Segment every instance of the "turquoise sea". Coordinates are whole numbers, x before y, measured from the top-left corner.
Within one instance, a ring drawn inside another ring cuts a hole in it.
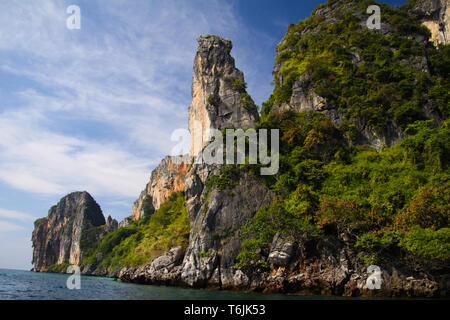
[[[5,269],[0,269],[0,300],[190,300],[205,299],[218,300],[250,300],[255,299],[260,300],[303,299],[301,300],[324,298],[326,297],[314,296],[308,297],[291,295],[273,294],[248,293],[228,291],[217,291],[193,289],[159,286],[133,284],[125,283],[108,278],[104,278],[88,276],[81,276],[81,289],[68,289],[66,283],[70,274],[37,273],[28,271]]]

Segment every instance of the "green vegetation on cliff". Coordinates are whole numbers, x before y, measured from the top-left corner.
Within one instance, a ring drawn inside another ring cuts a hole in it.
[[[92,247],[86,252],[81,264],[82,266],[97,265],[97,270],[116,270],[126,266],[139,266],[144,264],[150,260],[153,256],[167,251],[176,246],[187,246],[190,228],[189,221],[186,211],[186,206],[185,197],[183,192],[178,192],[172,194],[161,206],[156,212],[137,221],[131,223],[128,227],[120,228],[106,235],[96,246]]]
[[[310,18],[288,27],[287,33],[279,47],[277,60],[280,70],[275,76],[275,88],[267,102],[263,103],[259,128],[280,128],[280,173],[273,177],[266,177],[262,180],[277,194],[276,200],[259,211],[240,231],[245,240],[236,261],[238,267],[260,266],[267,267],[266,253],[276,233],[280,233],[289,239],[306,240],[316,237],[341,237],[344,233],[350,237],[364,262],[381,264],[394,256],[410,263],[429,263],[442,266],[449,262],[450,256],[450,167],[450,121],[446,120],[450,112],[450,45],[436,47],[427,40],[431,33],[406,13],[412,2],[399,9],[369,1],[333,1],[317,7]],[[273,112],[274,107],[290,100],[294,82],[300,79],[304,92],[313,91],[325,99],[328,105],[337,106],[344,118],[336,128],[323,114],[312,112]],[[378,151],[371,147],[354,144],[356,123],[361,120],[377,130],[383,130],[392,119],[406,137],[399,144]],[[365,11],[369,4],[378,4],[382,9],[384,26],[390,32],[376,32],[363,27],[367,18]],[[433,106],[438,121],[426,120],[425,106]],[[325,12],[332,6],[338,6],[334,11]]]
[[[303,239],[320,236],[348,234],[356,241],[355,245],[364,261],[380,262],[385,255],[401,248],[420,259],[433,259],[444,261],[450,257],[449,233],[450,191],[450,120],[444,121],[439,128],[434,128],[431,121],[419,121],[408,127],[409,136],[399,144],[378,152],[369,146],[346,146],[339,142],[339,133],[325,117],[318,113],[308,112],[304,113],[285,113],[272,118],[270,122],[260,125],[264,127],[279,127],[281,131],[280,172],[276,179],[264,181],[279,195],[275,202],[259,211],[241,230],[246,239],[242,245],[242,250],[238,257],[238,266],[248,265],[252,262],[265,266],[265,261],[255,260],[260,249],[268,248],[275,234],[279,232],[288,238]]]
[[[389,120],[394,120],[397,125],[403,129],[415,121],[425,119],[423,107],[430,99],[434,101],[433,105],[444,118],[448,117],[450,111],[449,94],[450,46],[436,48],[431,42],[423,41],[430,36],[429,30],[408,14],[405,6],[400,9],[394,9],[387,5],[379,4],[382,12],[383,30],[390,30],[386,33],[373,31],[363,27],[368,17],[365,13],[366,8],[376,1],[358,1],[352,8],[347,6],[351,1],[339,1],[340,7],[327,14],[316,14],[319,9],[329,7],[338,1],[331,1],[317,8],[311,17],[297,24],[291,24],[278,49],[277,63],[282,67],[275,77],[275,87],[272,98],[262,108],[262,118],[267,118],[273,103],[279,104],[290,101],[293,83],[303,77],[301,85],[305,91],[312,90],[320,96],[326,99],[328,105],[336,106],[343,115],[345,120],[361,119],[367,124],[379,131],[386,127]],[[343,130],[351,139],[354,135],[348,121],[343,121],[342,126]]]
[[[46,272],[55,273],[66,273],[68,268],[71,265],[67,260],[60,264],[56,264],[52,265],[47,268]]]

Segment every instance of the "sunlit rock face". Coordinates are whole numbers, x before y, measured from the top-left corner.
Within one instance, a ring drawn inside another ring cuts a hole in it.
[[[191,156],[196,156],[210,140],[211,129],[236,128],[248,129],[252,127],[257,123],[259,118],[257,108],[251,98],[246,91],[243,73],[235,67],[235,62],[230,53],[232,44],[230,40],[214,36],[198,37],[198,47],[194,62],[192,86],[192,100],[189,110],[189,128],[191,135],[191,145],[190,152]]]
[[[185,176],[190,165],[191,159],[187,154],[183,156],[166,156],[156,168],[152,171],[150,179],[146,187],[141,193],[138,199],[134,202],[131,214],[132,220],[138,220],[144,216],[144,202],[148,201],[152,206],[151,210],[157,210],[160,206],[172,193],[184,190],[184,186]]]
[[[431,32],[432,35],[430,40],[434,42],[436,45],[441,43],[444,44],[448,44],[450,41],[450,22],[449,18],[450,14],[450,8],[448,0],[418,0],[409,13],[416,15],[422,22]]]

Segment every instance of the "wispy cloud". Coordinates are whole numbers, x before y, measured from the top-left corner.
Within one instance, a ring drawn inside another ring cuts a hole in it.
[[[196,38],[202,34],[217,34],[232,39],[234,46],[232,53],[239,69],[244,70],[250,93],[260,102],[268,96],[270,77],[270,71],[262,78],[260,68],[263,57],[259,50],[263,46],[270,47],[276,39],[249,27],[241,20],[233,2],[213,0],[158,0],[140,1],[118,0],[63,0],[59,1],[9,0],[0,2],[0,178],[1,208],[15,208],[19,211],[0,210],[0,233],[8,233],[4,238],[12,242],[13,235],[28,239],[34,217],[22,212],[31,208],[33,215],[44,216],[43,209],[65,194],[77,190],[87,190],[98,199],[106,214],[112,214],[119,219],[129,214],[133,202],[147,183],[151,171],[172,148],[176,142],[170,141],[171,133],[177,128],[187,128],[187,111],[191,98],[192,66],[197,45]],[[66,25],[66,7],[72,4],[80,5],[82,18],[81,30],[67,30]],[[10,255],[10,246],[0,246],[0,262]],[[22,208],[16,202],[22,193],[28,195],[27,205]],[[30,252],[29,241],[20,241],[23,252]],[[36,199],[46,199],[34,206]]]
[[[12,232],[25,229],[21,226],[16,224],[0,220],[0,233]]]
[[[16,188],[37,193],[52,194],[60,194],[75,190],[84,190],[89,186],[91,192],[109,194],[124,195],[130,197],[134,196],[139,192],[140,186],[144,184],[148,174],[148,166],[156,164],[147,159],[141,159],[130,153],[122,151],[120,146],[113,143],[104,144],[39,130],[39,126],[35,126],[33,120],[18,112],[7,113],[6,118],[0,118],[0,159],[0,178]]]
[[[37,219],[33,216],[27,213],[20,212],[11,210],[8,210],[0,208],[0,218],[4,218],[17,220],[25,222],[35,221],[33,220]]]
[[[68,30],[65,24],[67,1],[21,1],[0,2],[0,77],[14,77],[32,83],[25,87],[18,85],[10,91],[0,104],[0,178],[14,188],[36,193],[60,195],[78,189],[121,197],[137,197],[149,176],[150,168],[156,165],[161,157],[169,153],[175,142],[170,141],[171,132],[178,128],[187,128],[187,109],[190,102],[191,73],[196,44],[195,38],[201,34],[217,33],[243,43],[259,41],[263,43],[272,41],[265,34],[244,28],[232,4],[216,1],[79,1],[82,17],[82,30]],[[248,78],[257,78],[258,55],[248,45],[232,51],[241,56],[237,66],[247,68]],[[249,87],[259,88],[257,84]]]

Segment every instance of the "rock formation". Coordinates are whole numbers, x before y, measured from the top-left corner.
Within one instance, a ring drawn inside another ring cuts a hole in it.
[[[298,111],[306,111],[311,110],[323,113],[337,126],[345,120],[341,111],[337,106],[315,92],[310,73],[306,72],[298,77],[293,83],[291,89],[291,95],[289,101],[276,104],[272,107],[272,113],[279,113],[287,110]],[[448,0],[419,0],[409,12],[422,21],[433,32],[432,41],[443,43],[447,43],[449,29],[448,15],[449,11]],[[391,146],[399,142],[405,135],[395,121],[389,121],[385,127],[378,130],[369,125],[362,116],[357,116],[351,120],[355,126],[356,132],[355,143],[371,145],[379,150],[384,146]],[[319,19],[324,25],[335,23],[340,15],[351,9],[354,16],[361,20],[360,31],[366,30],[366,22],[367,16],[364,10],[358,7],[357,2],[336,1],[329,5],[325,5],[315,10],[314,17]],[[401,61],[405,64],[420,72],[429,72],[426,57],[422,56],[417,56],[414,61]],[[276,61],[281,60],[278,58],[294,48],[285,45],[289,36],[289,31],[277,46],[275,50]],[[440,115],[431,102],[425,102],[422,107],[427,118],[440,120]],[[279,81],[279,86],[283,85],[286,80],[281,72],[284,62],[275,62],[273,70],[273,77]],[[373,32],[379,32],[384,35],[390,35],[394,32],[386,17],[381,20],[381,29]],[[365,62],[355,47],[352,56],[352,63],[359,66]],[[320,26],[306,28],[300,33],[304,36],[319,33]],[[428,41],[424,36],[412,33],[409,37],[419,42],[424,43]]]
[[[449,273],[436,274],[406,267],[406,262],[394,259],[381,272],[383,283],[379,292],[367,289],[367,264],[363,263],[355,248],[355,238],[350,234],[288,238],[279,233],[274,235],[269,248],[259,249],[255,260],[267,261],[268,265],[236,269],[236,258],[241,249],[242,239],[240,232],[242,226],[264,206],[273,202],[277,195],[247,169],[233,169],[227,172],[227,185],[213,185],[211,177],[225,174],[224,166],[219,164],[191,163],[192,159],[208,145],[212,129],[238,128],[247,129],[258,123],[258,111],[246,89],[243,73],[237,69],[230,53],[232,46],[231,41],[215,36],[205,36],[198,39],[199,46],[194,60],[192,91],[192,102],[189,108],[189,127],[191,134],[191,149],[189,155],[165,158],[152,173],[149,182],[133,205],[131,216],[119,224],[109,216],[105,228],[106,233],[127,226],[131,219],[137,220],[157,209],[173,192],[184,190],[190,226],[189,244],[187,248],[177,247],[152,259],[143,266],[114,270],[114,275],[127,282],[213,288],[253,290],[268,292],[301,292],[307,294],[331,294],[353,296],[377,294],[383,296],[446,296],[450,281]],[[35,271],[44,271],[51,265],[65,262],[78,263],[80,258],[80,236],[85,226],[97,226],[106,224],[100,209],[88,193],[74,193],[63,198],[58,205],[50,209],[48,217],[37,221],[33,235]],[[292,86],[290,101],[273,106],[273,111],[293,110],[297,111],[314,110],[327,115],[336,126],[344,119],[341,112],[306,85],[308,78],[307,74],[299,77]],[[360,143],[367,143],[379,148],[384,144],[395,144],[401,137],[394,124],[389,125],[378,135],[361,120],[356,123],[360,136]],[[447,1],[419,1],[410,9],[424,21],[441,21],[447,31]],[[338,7],[345,11],[355,4],[336,0],[332,5],[319,8],[314,14],[323,16],[325,21],[333,21],[332,12]],[[95,266],[84,269],[86,274],[111,275],[108,270],[96,270]],[[282,64],[275,63],[273,74],[283,83]],[[419,57],[416,67],[426,73],[428,63]],[[362,58],[355,52],[353,58],[353,64],[362,63]],[[276,52],[277,57],[282,54],[279,46]],[[448,39],[444,31],[442,43]],[[387,24],[383,32],[390,32]],[[103,258],[99,252],[97,263]],[[364,16],[362,12],[356,11],[356,15]]]
[[[168,252],[158,256],[153,259],[147,264],[138,268],[124,268],[119,274],[120,279],[125,282],[130,282],[146,284],[180,285],[180,279],[181,263],[182,263],[185,251],[182,247],[175,247]]]
[[[221,165],[194,164],[184,178],[184,186],[191,229],[189,244],[186,252],[177,249],[153,260],[144,267],[123,270],[120,277],[125,281],[147,283],[179,284],[197,287],[209,286],[232,288],[235,284],[235,272],[234,268],[235,258],[240,250],[241,239],[239,238],[238,231],[242,225],[258,211],[260,207],[270,202],[273,196],[270,191],[249,174],[239,177],[234,187],[223,190],[207,190],[206,183],[209,176],[221,174]],[[243,73],[235,68],[234,61],[230,54],[232,46],[231,41],[213,36],[207,36],[198,38],[199,45],[194,64],[192,92],[192,101],[189,111],[189,127],[191,131],[191,155],[196,155],[208,144],[210,129],[239,128],[247,129],[254,126],[258,120],[257,109],[250,97],[246,92]],[[195,144],[195,124],[200,124],[201,143]],[[134,204],[136,209],[148,193],[142,193],[139,201]],[[156,169],[152,174],[152,182],[160,170]],[[154,185],[149,190],[155,190],[162,185]]]
[[[86,192],[74,192],[62,198],[59,203],[50,209],[47,217],[36,220],[32,237],[33,247],[33,258],[34,270],[39,272],[46,271],[51,265],[68,263],[77,265],[80,261],[81,254],[80,243],[82,232],[88,228],[105,225],[105,219],[99,206],[91,196]],[[111,220],[110,224],[114,224]]]
[[[432,40],[436,44],[443,43],[441,44],[446,44],[450,43],[450,8],[448,0],[418,0],[410,10],[410,13],[415,15],[431,32],[432,35],[430,40]]]
[[[405,263],[393,257],[390,264],[384,266],[380,274],[380,290],[371,290],[367,285],[370,274],[367,269],[367,265],[360,260],[349,235],[344,234],[337,238],[333,237],[323,239],[319,238],[293,242],[283,239],[278,233],[274,238],[269,256],[269,261],[272,266],[272,272],[262,271],[242,273],[240,277],[241,287],[247,290],[253,290],[265,292],[277,292],[281,293],[294,292],[309,295],[377,296],[382,297],[414,296],[419,297],[435,297],[448,295],[447,289],[450,284],[450,278],[447,274],[434,276],[422,271],[405,268]]]
[[[261,207],[272,202],[274,195],[260,181],[257,177],[242,172],[236,175],[232,186],[222,189],[216,188],[212,190],[205,188],[205,177],[218,171],[218,167],[210,168],[204,164],[195,166],[186,179],[186,196],[188,201],[187,206],[191,227],[191,231],[188,248],[183,263],[181,280],[190,286],[198,287],[209,286],[224,288],[230,288],[241,285],[235,281],[235,259],[240,250],[242,240],[239,235],[239,230],[249,218],[252,218]]]
[[[118,229],[119,228],[119,224],[118,224],[117,220],[114,219],[110,216],[109,215],[106,221],[105,228],[104,228],[106,233],[110,233]]]
[[[237,128],[246,129],[252,127],[258,122],[259,117],[257,108],[251,98],[247,93],[243,73],[235,67],[234,59],[230,54],[233,45],[230,40],[214,36],[204,36],[197,39],[199,44],[194,62],[192,86],[192,102],[189,108],[189,128],[191,135],[191,145],[190,152],[191,156],[196,156],[210,140],[211,129]]]
[[[160,205],[174,192],[180,191],[184,190],[184,184],[185,176],[190,165],[191,159],[188,155],[183,156],[168,156],[164,158],[158,166],[152,171],[150,180],[146,187],[141,193],[138,199],[134,202],[131,214],[132,220],[137,220],[144,216],[145,207],[146,202],[148,207],[147,210],[153,211],[159,209]]]

